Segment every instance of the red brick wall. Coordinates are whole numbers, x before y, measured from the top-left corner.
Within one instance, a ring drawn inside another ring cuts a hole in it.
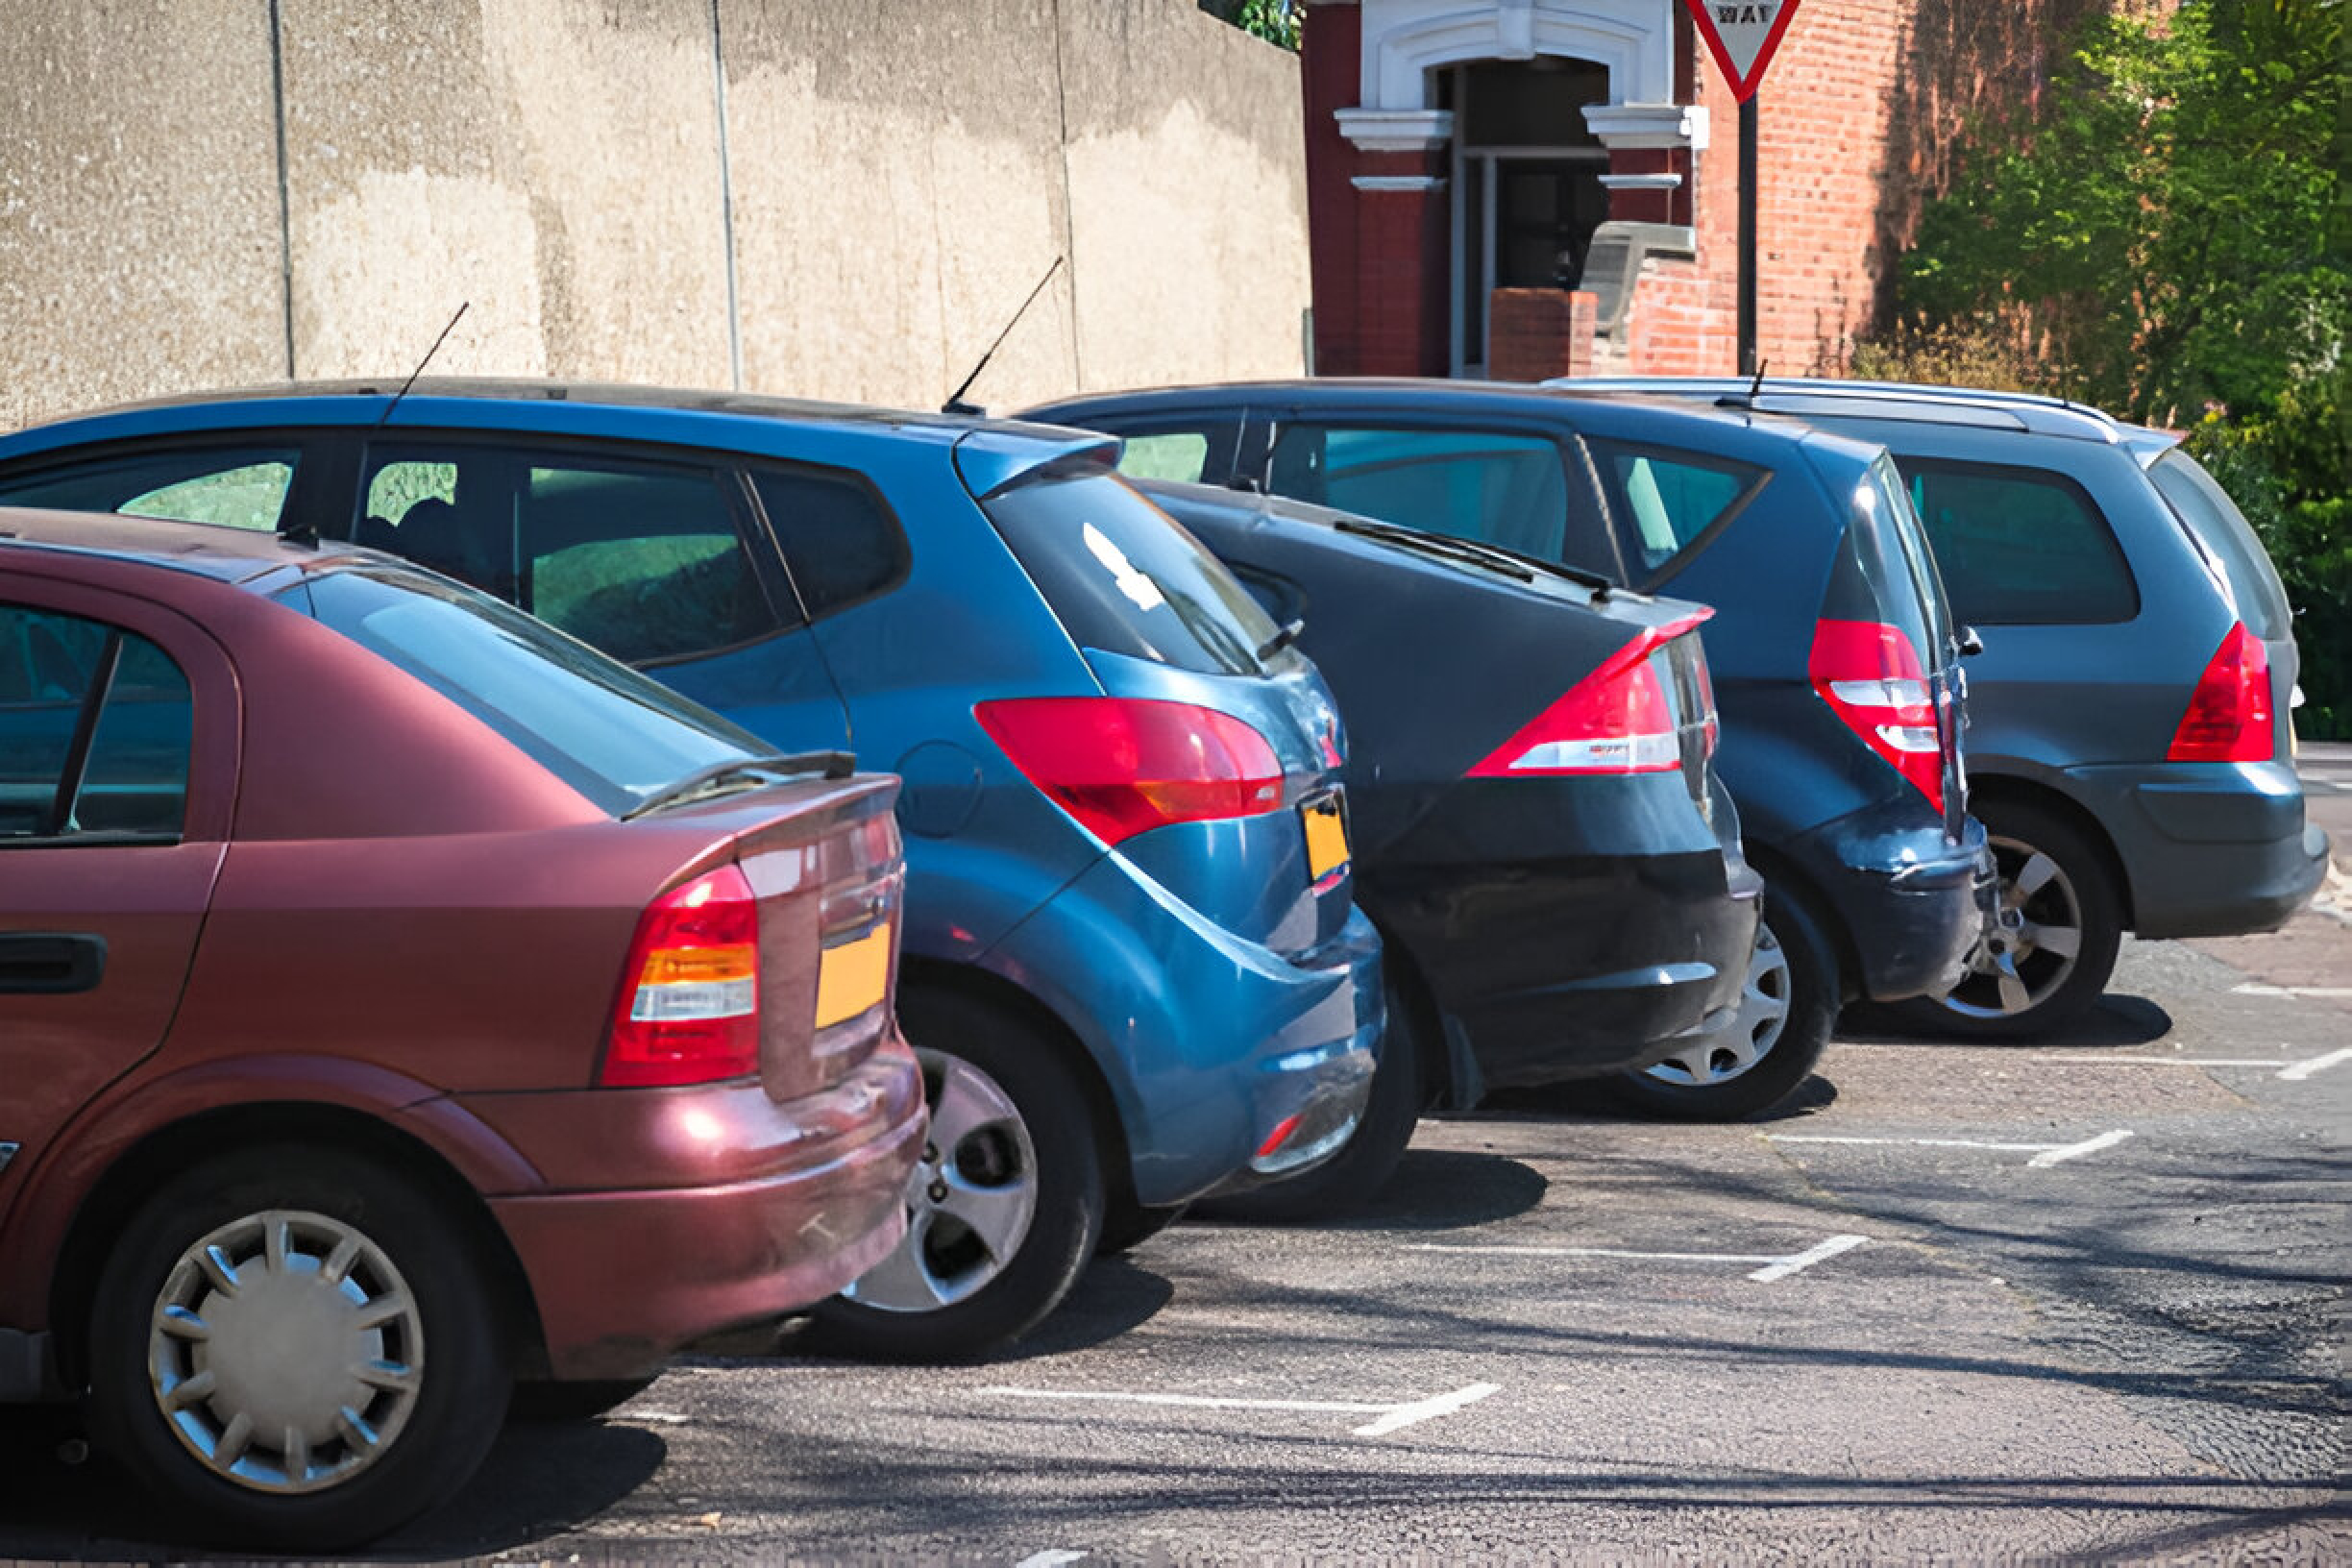
[[[1597,298],[1585,291],[1569,292],[1555,288],[1498,288],[1490,295],[1488,377],[1496,380],[1535,381],[1552,377],[1587,374],[1591,370]]]
[[[1342,374],[1356,362],[1358,338],[1356,191],[1350,184],[1356,152],[1339,132],[1334,111],[1358,104],[1361,13],[1356,6],[1324,5],[1312,9],[1302,37],[1301,60],[1309,212],[1311,280],[1315,370],[1324,374]]]

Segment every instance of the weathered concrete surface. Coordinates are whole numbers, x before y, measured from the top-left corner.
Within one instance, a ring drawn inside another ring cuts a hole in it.
[[[113,0],[61,6],[9,0],[0,10],[0,101],[9,105],[6,151],[0,153],[0,429],[79,405],[115,402],[184,384],[249,382],[284,375],[281,246],[267,12],[249,0],[192,0],[165,7]]]
[[[0,0],[0,95],[19,109],[17,138],[0,166],[0,428],[131,397],[284,377],[404,376],[460,305],[470,308],[433,363],[436,371],[722,385],[754,389],[930,407],[952,391],[1058,257],[1063,263],[969,395],[1000,408],[1088,386],[1296,371],[1308,284],[1296,59],[1202,15],[1188,0],[424,0],[393,7],[349,0],[192,0],[163,8]]]

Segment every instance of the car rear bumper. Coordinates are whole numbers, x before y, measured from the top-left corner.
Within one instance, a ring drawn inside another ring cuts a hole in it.
[[[1890,1002],[1919,996],[1943,997],[1967,974],[1971,955],[1997,903],[1997,876],[1983,825],[1970,818],[1958,844],[1946,836],[1940,823],[1922,823],[1904,807],[1875,807],[1831,821],[1803,835],[1789,850],[1801,868],[1811,872],[1833,909],[1856,966],[1853,988],[1872,1000]]]
[[[1358,1116],[1368,1098],[1384,1019],[1380,935],[1360,910],[1351,909],[1339,932],[1311,951],[1288,957],[1211,921],[1115,854],[1105,856],[988,951],[985,966],[1035,996],[1071,1025],[1102,1071],[1125,1132],[1134,1194],[1144,1205],[1167,1205],[1303,1169],[1337,1147],[1315,1148],[1321,1134]],[[1301,1120],[1269,1151],[1266,1141],[1294,1115]]]
[[[644,1375],[685,1342],[724,1328],[781,1315],[830,1296],[886,1256],[903,1234],[903,1189],[924,1131],[923,1093],[914,1057],[894,1031],[869,1060],[834,1087],[796,1100],[772,1102],[756,1084],[471,1097],[467,1108],[497,1127],[549,1177],[546,1191],[492,1197],[489,1206],[512,1245],[535,1297],[551,1378],[612,1379]]]
[[[2089,767],[2068,770],[2066,776],[2077,799],[2108,829],[2129,886],[2133,930],[2147,938],[2232,935],[2274,929],[2307,902],[2326,872],[2328,836],[2307,821],[2301,787],[2291,764],[2171,764]]]
[[[1451,1031],[1459,1030],[1480,1082],[1455,1085],[1458,1099],[1474,1100],[1483,1089],[1549,1083],[1641,1068],[1665,1057],[1736,1003],[1752,944],[1762,881],[1750,868],[1712,848],[1679,853],[1400,865],[1392,855],[1380,875],[1360,883],[1359,895],[1417,967]]]

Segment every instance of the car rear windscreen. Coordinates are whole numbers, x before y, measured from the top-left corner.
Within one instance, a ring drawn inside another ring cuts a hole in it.
[[[983,504],[1000,533],[1077,646],[1207,674],[1260,674],[1266,670],[1257,652],[1275,639],[1279,629],[1228,569],[1171,519],[1115,477],[1093,470],[1078,477],[1047,477],[995,495]]]
[[[455,702],[602,810],[619,817],[676,781],[700,770],[772,751],[756,738],[649,678],[487,596],[439,578],[394,569],[353,568],[315,576],[279,597]]]
[[[2242,621],[2253,635],[2269,642],[2291,636],[2291,611],[2281,580],[2258,536],[2222,486],[2193,457],[2176,447],[2156,460],[2147,470],[2148,478],[2175,514],[2223,572]]]

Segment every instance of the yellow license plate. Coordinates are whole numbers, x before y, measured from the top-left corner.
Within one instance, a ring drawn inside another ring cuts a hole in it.
[[[1349,862],[1350,853],[1339,797],[1335,795],[1306,803],[1301,808],[1305,828],[1311,881],[1318,882]]]
[[[882,1001],[887,992],[892,952],[892,925],[886,920],[864,937],[821,951],[815,1025],[820,1030],[857,1017]]]

